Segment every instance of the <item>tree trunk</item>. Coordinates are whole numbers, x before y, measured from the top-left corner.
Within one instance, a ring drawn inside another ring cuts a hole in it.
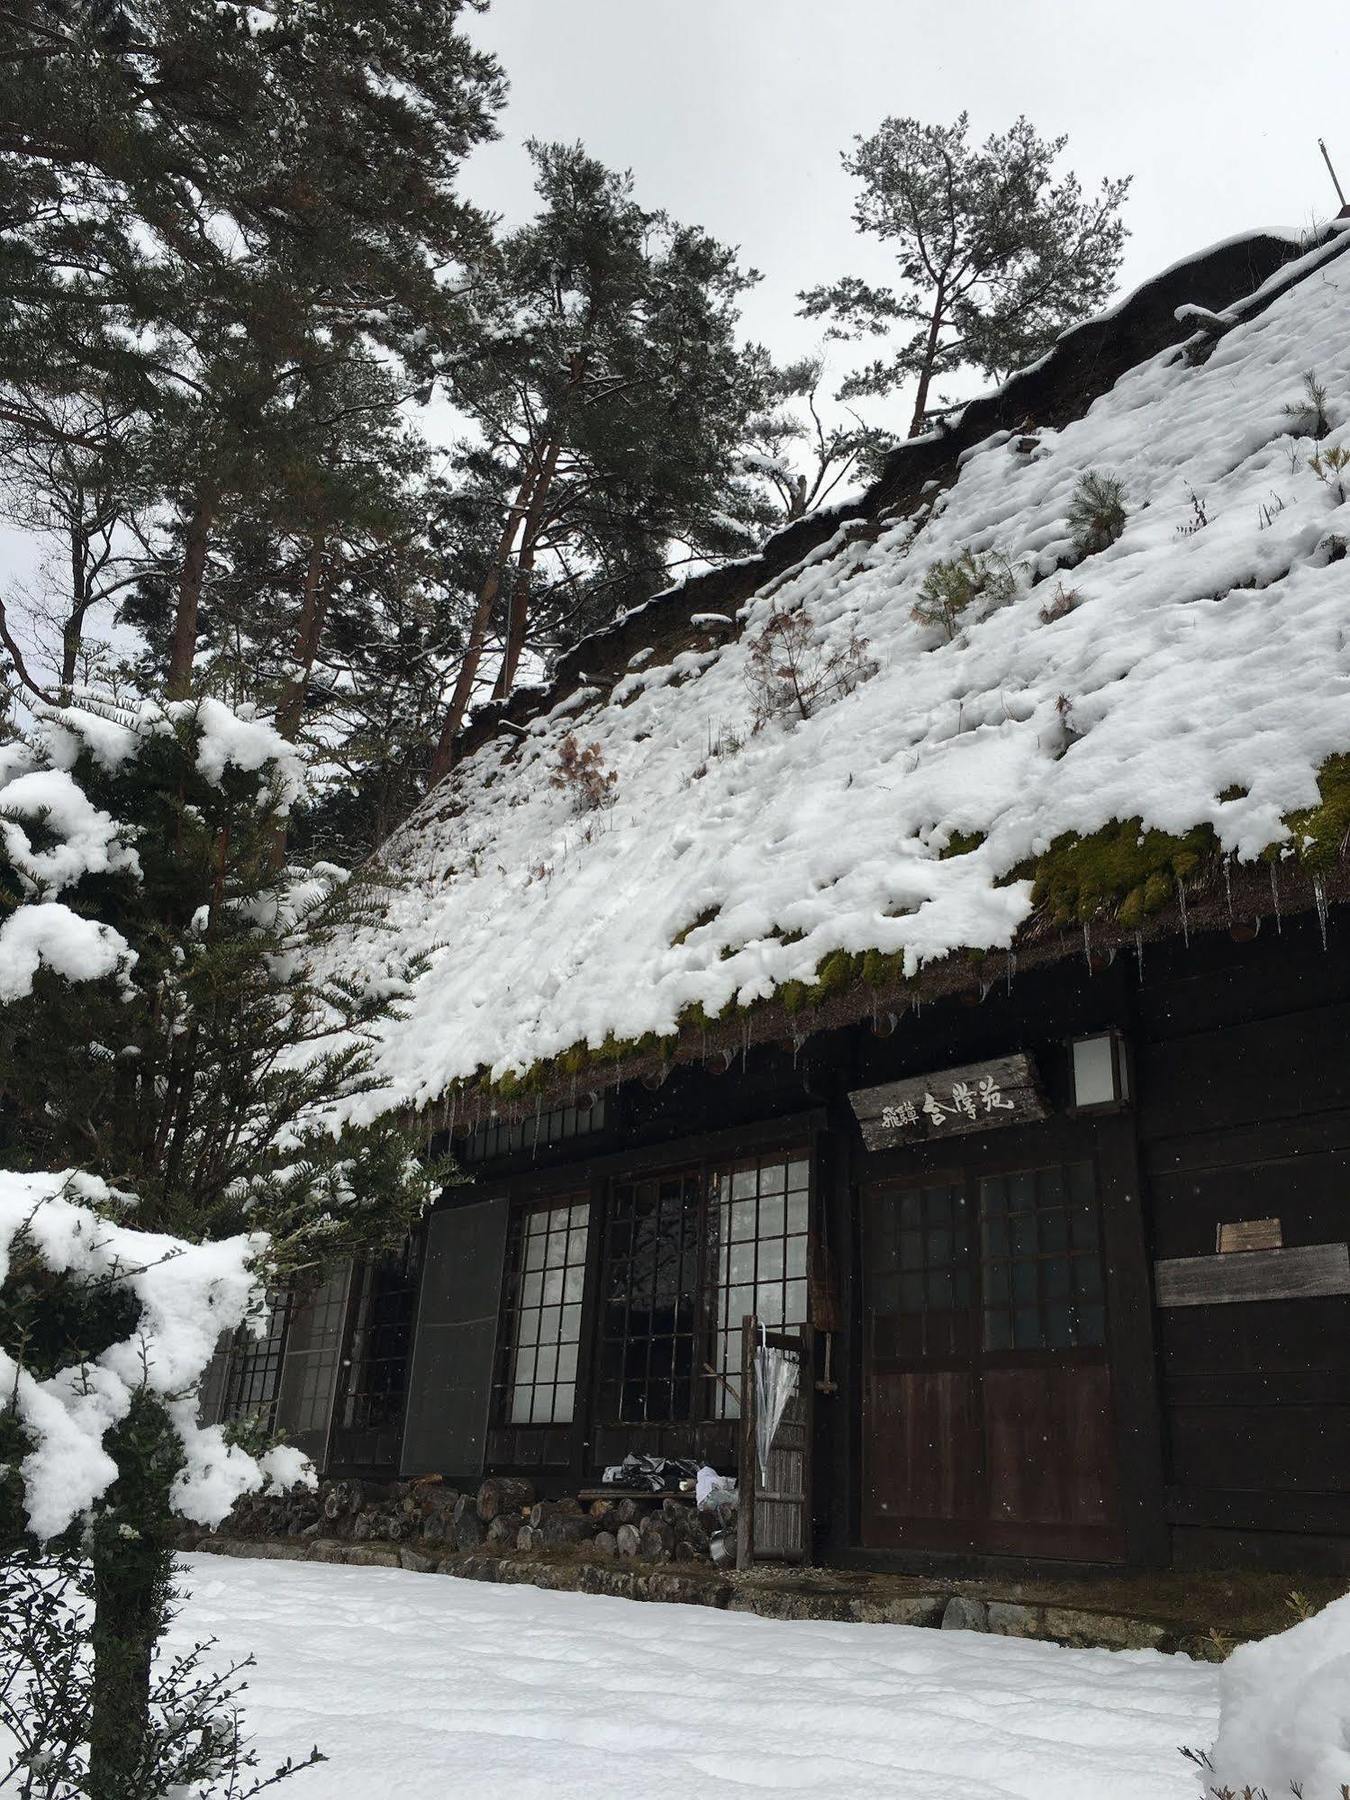
[[[325,534],[319,532],[311,541],[304,583],[300,623],[294,655],[298,668],[297,675],[284,694],[277,710],[276,729],[289,742],[295,742],[302,719],[309,682],[321,638],[330,596],[322,581],[326,544]]]
[[[81,645],[83,622],[89,605],[87,559],[87,540],[79,526],[72,526],[70,535],[71,589],[71,606],[62,631],[62,658],[59,692],[61,704],[70,704]]]
[[[945,296],[945,290],[939,285],[935,298],[924,356],[920,369],[914,409],[908,435],[912,439],[922,434],[924,429],[926,406],[938,350]]]
[[[512,690],[527,635],[530,586],[539,537],[561,450],[561,444],[555,440],[546,449],[523,529],[509,612],[505,652],[494,691],[494,698],[506,698]]]
[[[434,785],[448,773],[454,762],[454,742],[466,716],[504,568],[519,526],[528,511],[530,497],[537,479],[536,470],[532,467],[522,481],[508,515],[492,562],[480,590],[456,683],[429,769],[429,785]]]
[[[183,1458],[163,1404],[143,1392],[135,1398],[126,1417],[109,1432],[105,1442],[119,1473],[89,1534],[88,1551],[94,1606],[91,1634],[93,1685],[89,1738],[88,1800],[144,1800],[152,1670],[155,1648],[166,1626],[172,1597],[171,1486]]]
[[[89,1800],[140,1800],[139,1774],[145,1757],[152,1659],[162,1631],[173,1553],[151,1541],[103,1540],[92,1553],[95,1608],[92,1636],[94,1663],[93,1700],[90,1728]]]
[[[193,662],[197,639],[199,605],[204,579],[210,535],[218,498],[208,490],[197,494],[187,529],[166,688],[168,699],[185,699],[191,694]]]

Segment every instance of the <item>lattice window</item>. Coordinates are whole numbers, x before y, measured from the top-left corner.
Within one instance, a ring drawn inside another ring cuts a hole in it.
[[[793,1150],[618,1183],[611,1192],[607,1230],[602,1324],[600,1407],[605,1422],[668,1423],[737,1416],[742,1318],[750,1313],[771,1327],[807,1322],[811,1161],[803,1150]]]
[[[291,1368],[287,1377],[287,1426],[293,1435],[327,1432],[334,1400],[334,1388],[346,1311],[347,1287],[345,1277],[341,1273],[326,1279],[311,1296],[294,1296],[292,1302],[293,1329],[299,1330],[302,1307],[305,1349],[298,1351],[292,1343]]]
[[[1092,1165],[1085,1162],[982,1178],[979,1189],[984,1346],[986,1350],[1057,1350],[1105,1343],[1105,1322],[1099,1224]]]
[[[338,1418],[343,1429],[368,1430],[396,1425],[402,1415],[416,1296],[415,1250],[411,1242],[400,1255],[364,1265],[358,1273],[351,1339],[348,1348]]]
[[[597,1095],[593,1102],[544,1110],[512,1123],[489,1121],[475,1127],[463,1141],[460,1151],[462,1160],[469,1163],[484,1161],[594,1133],[603,1127],[605,1120],[605,1103],[603,1095]]]
[[[864,1271],[864,1301],[873,1358],[883,1363],[900,1358],[964,1355],[970,1350],[971,1247],[966,1194],[962,1185],[939,1183],[898,1190],[883,1190],[872,1198],[867,1225],[868,1254]]]
[[[602,1327],[600,1406],[605,1420],[636,1423],[683,1421],[696,1417],[707,1349],[703,1300],[702,1180],[697,1170],[617,1183],[611,1193],[607,1233],[605,1287]]]
[[[709,1239],[713,1249],[713,1367],[725,1380],[711,1382],[711,1413],[717,1418],[738,1416],[742,1318],[751,1314],[769,1327],[807,1323],[810,1196],[810,1161],[804,1150],[742,1160],[709,1173]]]
[[[589,1224],[589,1202],[571,1198],[519,1214],[513,1221],[508,1266],[512,1273],[507,1289],[506,1358],[498,1416],[510,1424],[565,1424],[573,1419]]]
[[[268,1292],[269,1315],[264,1335],[260,1338],[243,1329],[236,1335],[230,1354],[219,1418],[223,1422],[253,1417],[270,1430],[274,1425],[289,1316],[289,1295]]]

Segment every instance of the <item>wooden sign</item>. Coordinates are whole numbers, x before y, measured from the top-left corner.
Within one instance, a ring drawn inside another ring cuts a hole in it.
[[[1032,1061],[1026,1054],[1019,1053],[994,1061],[960,1067],[850,1093],[850,1100],[868,1150],[877,1150],[1038,1121],[1050,1116]]]
[[[1240,1255],[1216,1255],[1167,1259],[1154,1262],[1157,1304],[1162,1307],[1226,1304],[1272,1300],[1310,1298],[1350,1293],[1350,1251],[1343,1242],[1260,1251],[1255,1249]]]
[[[1216,1252],[1223,1254],[1283,1248],[1281,1220],[1277,1218],[1221,1223],[1217,1226]]]

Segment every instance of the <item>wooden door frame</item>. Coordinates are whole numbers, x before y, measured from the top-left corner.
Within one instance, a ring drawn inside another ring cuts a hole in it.
[[[848,1544],[842,1555],[849,1561],[948,1563],[1036,1566],[1061,1559],[1003,1552],[877,1550],[863,1544],[864,1472],[864,1190],[877,1185],[916,1185],[948,1179],[977,1180],[979,1176],[1088,1159],[1096,1174],[1106,1315],[1106,1358],[1111,1380],[1118,1501],[1126,1567],[1163,1567],[1170,1558],[1170,1538],[1165,1518],[1162,1444],[1151,1287],[1135,1109],[1102,1116],[1058,1116],[1013,1130],[854,1156],[849,1192],[850,1232],[847,1382],[850,1422]],[[1083,1562],[1075,1568],[1115,1567],[1119,1564]]]

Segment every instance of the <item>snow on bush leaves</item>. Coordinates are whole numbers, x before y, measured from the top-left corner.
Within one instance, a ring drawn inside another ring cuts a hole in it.
[[[56,1537],[98,1502],[117,1477],[117,1468],[102,1444],[106,1433],[129,1413],[135,1395],[144,1391],[164,1401],[186,1459],[173,1487],[174,1509],[205,1525],[219,1524],[239,1496],[274,1481],[283,1486],[315,1479],[305,1457],[282,1445],[258,1461],[226,1441],[220,1426],[198,1426],[196,1388],[222,1334],[248,1322],[260,1328],[265,1302],[254,1266],[267,1248],[263,1234],[247,1234],[204,1246],[118,1224],[109,1214],[135,1205],[96,1177],[81,1173],[25,1174],[0,1170],[0,1287],[21,1277],[29,1261],[48,1274],[70,1277],[88,1290],[99,1286],[131,1296],[138,1316],[131,1332],[92,1357],[70,1362],[44,1378],[34,1377],[18,1355],[0,1347],[0,1391],[9,1397],[28,1449],[19,1468],[29,1529],[42,1541]]]

